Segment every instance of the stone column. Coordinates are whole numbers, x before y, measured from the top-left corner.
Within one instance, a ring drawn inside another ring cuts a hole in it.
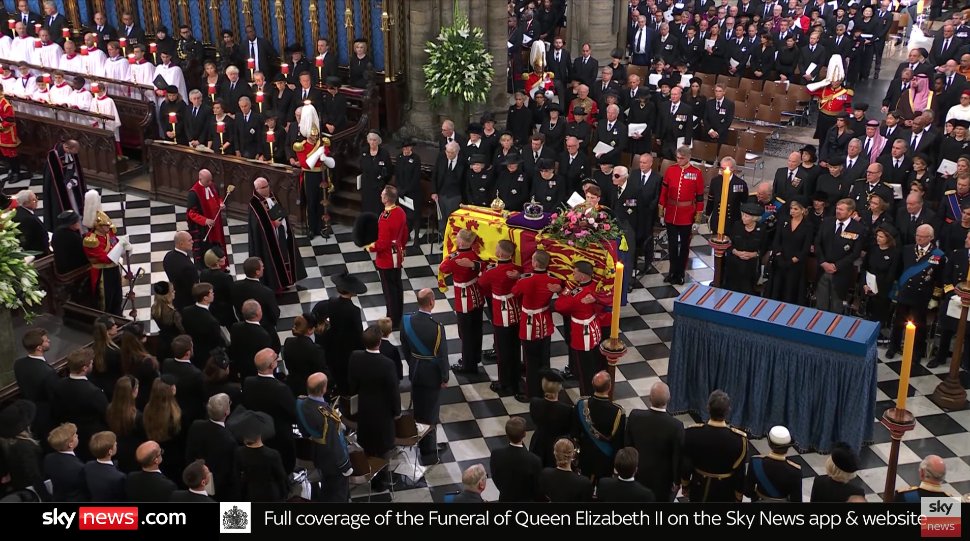
[[[424,86],[423,66],[427,59],[427,55],[424,51],[425,44],[436,36],[440,27],[440,9],[444,3],[450,6],[450,2],[438,0],[408,0],[407,19],[401,27],[406,32],[407,78],[409,102],[403,105],[407,112],[401,132],[421,139],[432,140],[435,133],[437,119],[433,117],[429,98]]]

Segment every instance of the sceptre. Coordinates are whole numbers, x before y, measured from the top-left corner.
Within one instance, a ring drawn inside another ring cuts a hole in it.
[[[213,223],[209,227],[203,239],[203,240],[207,240],[209,235],[214,227],[221,214],[226,202],[231,194],[235,189],[235,185],[230,185],[226,187],[226,196],[223,200],[222,205],[217,213],[213,218]]]

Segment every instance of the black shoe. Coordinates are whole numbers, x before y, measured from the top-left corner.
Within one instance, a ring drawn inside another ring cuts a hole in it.
[[[437,448],[438,452],[443,452],[448,449],[448,444],[447,442],[443,442],[441,443],[437,443]]]
[[[944,362],[937,358],[932,359],[927,365],[928,366],[926,367],[931,369],[936,368],[944,364]]]
[[[515,394],[515,397],[514,395],[515,400],[521,403],[529,403],[530,401],[529,397],[524,394]]]
[[[673,283],[674,278],[673,277],[672,275],[668,273],[664,278],[663,282],[666,283]]]
[[[685,278],[683,277],[679,277],[675,279],[673,279],[670,283],[673,285],[684,285],[685,283]]]
[[[895,347],[891,346],[890,347],[887,351],[886,355],[886,359],[889,360],[893,359],[899,352]]]
[[[492,382],[489,387],[491,391],[495,392],[497,394],[502,394],[504,391],[500,383],[496,381],[497,382]]]
[[[493,349],[483,350],[482,355],[483,357],[490,360],[493,360],[497,358],[497,354],[495,350]]]
[[[567,366],[563,371],[562,374],[563,378],[568,379],[575,379],[575,376],[573,372],[570,367]]]
[[[459,362],[451,365],[452,371],[453,369],[456,373],[463,374],[475,374],[479,372],[477,366],[473,367],[468,367]]]
[[[307,236],[308,240],[312,240],[311,241],[319,235],[319,233],[317,232],[309,232]]]

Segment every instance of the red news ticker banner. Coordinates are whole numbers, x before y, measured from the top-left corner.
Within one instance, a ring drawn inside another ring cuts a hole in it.
[[[78,530],[139,530],[138,507],[113,507],[79,507]]]
[[[924,517],[920,525],[920,529],[921,537],[953,537],[960,538],[962,533],[961,524],[961,517]]]

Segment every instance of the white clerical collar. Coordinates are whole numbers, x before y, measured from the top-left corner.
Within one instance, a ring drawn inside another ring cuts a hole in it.
[[[652,406],[650,406],[649,409],[655,411],[665,413],[667,412],[666,408],[660,408]]]
[[[174,248],[174,250],[188,257],[188,253],[180,249],[176,248]]]
[[[74,451],[72,450],[68,450],[70,451],[59,451],[60,454],[63,454],[72,456],[76,456]]]
[[[633,482],[636,480],[632,477],[628,478],[624,478],[620,476],[617,476],[618,480],[625,482]]]
[[[210,418],[210,422],[211,422],[225,428],[225,422],[223,421],[219,421],[211,420]]]
[[[379,354],[381,353],[379,349],[366,349],[366,352],[375,354]]]
[[[271,373],[268,374],[258,373],[257,376],[260,377],[275,379],[275,375]]]
[[[189,491],[191,493],[208,497],[208,495],[205,491],[201,491],[193,489],[190,488]]]
[[[245,322],[253,325],[257,325],[257,326],[261,325],[261,322],[259,321],[248,321],[248,320]]]
[[[44,361],[45,362],[46,362],[46,358],[42,356],[31,355],[27,355],[27,357]]]
[[[115,465],[113,461],[109,460],[96,459],[98,463],[108,465],[113,466]]]
[[[81,375],[69,374],[69,379],[78,380],[85,380],[89,379],[84,375]]]
[[[195,303],[196,306],[199,307],[209,310],[209,306],[204,304],[199,303]]]
[[[191,364],[191,359],[184,359],[174,358],[175,363],[176,362],[188,364]]]
[[[524,445],[521,443],[514,443],[510,442],[509,445],[512,447],[524,448]]]

